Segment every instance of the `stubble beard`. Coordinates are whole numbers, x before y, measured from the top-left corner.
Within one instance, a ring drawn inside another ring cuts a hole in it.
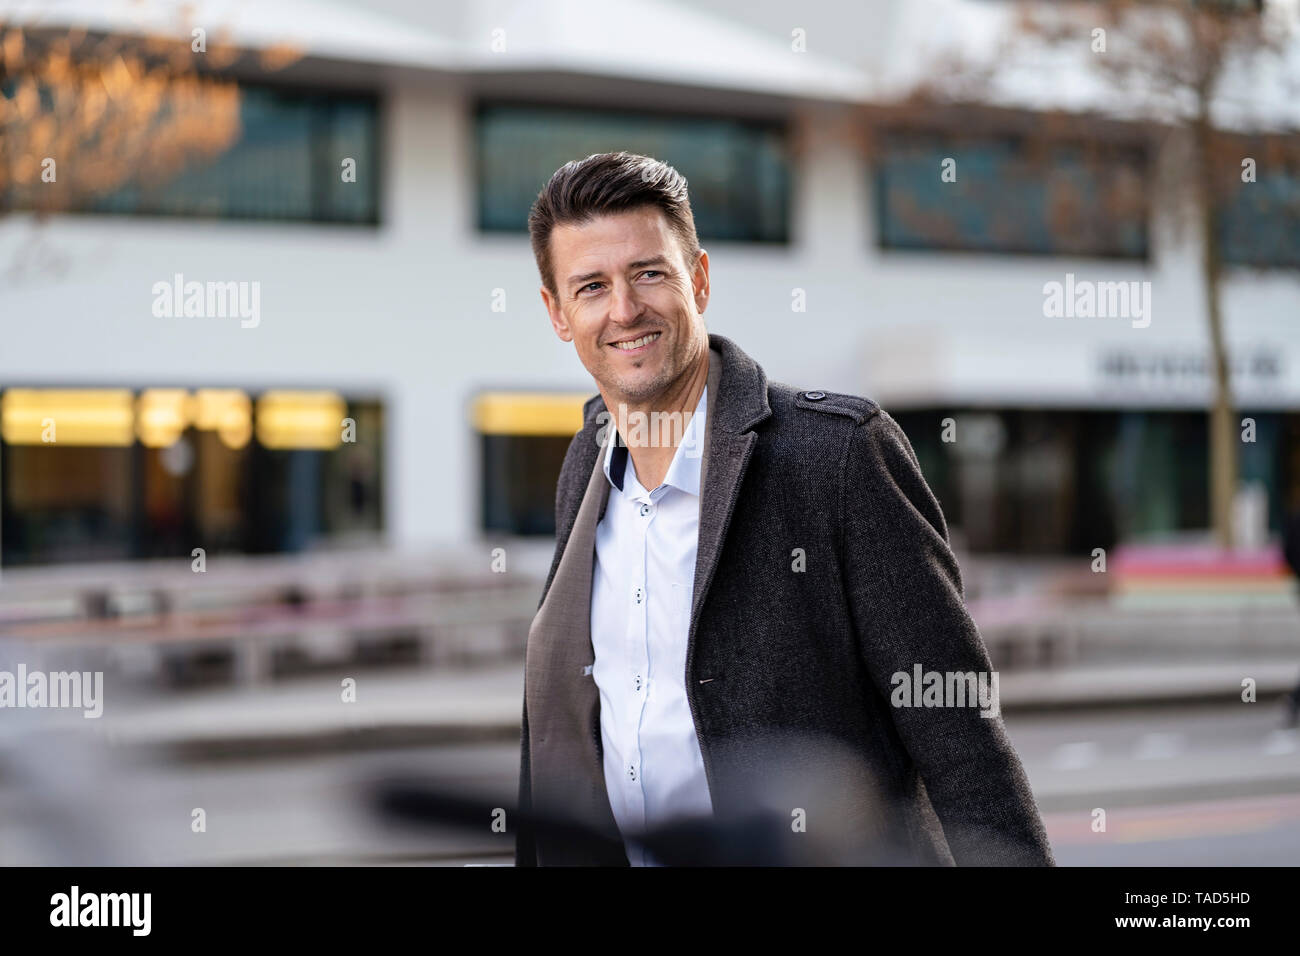
[[[659,371],[650,381],[632,379],[616,373],[615,386],[622,396],[622,401],[631,404],[644,404],[650,402],[659,395],[674,381],[677,370],[674,363],[664,362]]]

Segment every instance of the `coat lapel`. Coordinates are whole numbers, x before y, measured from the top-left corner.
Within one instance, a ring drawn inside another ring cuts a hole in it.
[[[587,484],[561,556],[529,632],[525,669],[525,693],[528,705],[531,794],[535,809],[546,816],[571,820],[596,830],[610,841],[610,858],[593,862],[627,865],[620,848],[620,836],[608,799],[597,741],[599,733],[599,693],[592,675],[594,656],[590,635],[590,610],[596,524],[608,490],[594,433],[589,436],[592,447],[592,452],[583,454],[581,461],[593,460]],[[570,854],[572,849],[556,842],[538,840],[538,862],[542,865],[563,865],[594,861]]]
[[[696,646],[698,620],[715,572],[742,483],[757,437],[753,427],[771,415],[765,375],[760,367],[727,338],[711,333],[710,344],[713,352],[710,369],[705,451],[702,464],[700,512],[693,599],[687,654],[687,687]]]

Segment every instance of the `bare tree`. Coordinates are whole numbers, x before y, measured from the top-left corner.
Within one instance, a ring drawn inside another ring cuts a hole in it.
[[[1167,140],[1165,176],[1175,224],[1189,225],[1199,250],[1214,387],[1210,416],[1210,518],[1217,541],[1226,548],[1234,543],[1233,503],[1238,483],[1238,433],[1223,318],[1221,285],[1224,263],[1220,242],[1222,209],[1246,179],[1243,162],[1248,159],[1275,168],[1295,159],[1296,149],[1285,137],[1246,138],[1241,134],[1276,125],[1276,117],[1251,115],[1250,102],[1233,102],[1236,97],[1251,96],[1276,102],[1296,91],[1286,89],[1288,77],[1270,89],[1259,84],[1269,62],[1280,65],[1287,34],[1268,22],[1262,3],[1227,0],[1146,0],[1105,0],[1095,12],[1076,9],[1056,23],[1041,10],[1024,17],[1025,28],[1057,43],[1071,22],[1102,30],[1113,42],[1090,59],[1097,72],[1126,97],[1141,90],[1139,106]]]
[[[1135,190],[1131,181],[1115,180],[1117,165],[1103,175],[1105,215],[1112,218],[1158,207],[1178,238],[1190,238],[1198,249],[1214,385],[1210,413],[1210,518],[1214,536],[1223,547],[1233,545],[1233,505],[1238,483],[1238,432],[1223,318],[1221,283],[1225,265],[1221,243],[1223,210],[1245,184],[1253,183],[1256,170],[1300,174],[1300,139],[1292,111],[1279,108],[1300,98],[1300,81],[1285,55],[1299,37],[1293,4],[1266,5],[1260,0],[1093,0],[1089,2],[1037,3],[1021,1],[1010,20],[1012,26],[993,55],[978,59],[956,55],[931,67],[901,103],[875,113],[876,127],[932,122],[935,117],[964,131],[1033,125],[1022,161],[1043,170],[1053,154],[1037,146],[1081,137],[1118,146],[1139,136],[1159,159],[1159,176]],[[1046,71],[1070,71],[1097,83],[1095,102],[1084,109],[1042,111],[1034,102],[1033,77],[1043,80]],[[1051,202],[1050,229],[1066,251],[1084,199],[1064,185]]]
[[[241,136],[239,87],[221,72],[245,55],[222,34],[192,38],[189,29],[181,28],[178,36],[119,34],[95,36],[83,30],[34,29],[0,21],[0,215],[22,210],[34,213],[38,224],[50,214],[91,208],[97,200],[127,186],[156,190],[187,168],[220,155]],[[291,63],[300,54],[286,45],[261,52],[261,69],[276,69]]]

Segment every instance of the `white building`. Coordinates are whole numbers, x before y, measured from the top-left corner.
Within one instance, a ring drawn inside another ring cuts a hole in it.
[[[382,404],[382,524],[387,542],[402,549],[464,543],[483,533],[484,443],[472,426],[471,406],[480,393],[516,389],[591,394],[595,388],[571,349],[549,329],[526,232],[483,229],[518,210],[505,197],[574,128],[572,159],[628,128],[631,139],[672,144],[718,182],[689,176],[702,225],[699,192],[714,189],[716,209],[738,216],[741,239],[702,238],[713,267],[708,327],[735,339],[776,381],[872,396],[901,417],[925,461],[940,453],[939,422],[951,412],[1015,411],[1069,416],[1070,435],[1029,447],[1014,463],[1025,502],[1053,499],[1055,509],[1080,511],[1079,495],[1052,490],[1089,463],[1060,464],[1095,413],[1149,454],[1152,433],[1122,423],[1120,410],[1203,410],[1208,396],[1206,327],[1196,248],[1172,241],[1157,215],[1130,257],[885,247],[877,165],[862,149],[863,107],[882,96],[901,62],[916,67],[923,15],[913,3],[801,4],[793,23],[784,4],[713,0],[703,9],[666,0],[420,3],[413,0],[199,4],[210,36],[228,28],[237,44],[257,50],[290,39],[305,56],[264,77],[238,67],[250,85],[375,95],[377,138],[366,138],[366,114],[328,113],[332,140],[308,162],[356,155],[359,189],[377,185],[376,225],[308,221],[311,211],[257,221],[229,216],[60,214],[41,224],[19,211],[0,220],[0,387],[241,388],[254,396],[271,389],[325,389]],[[1236,384],[1241,408],[1269,416],[1266,470],[1275,502],[1300,478],[1300,465],[1281,454],[1300,434],[1300,273],[1293,269],[1231,270],[1223,287],[1228,346],[1245,360]],[[175,4],[87,3],[2,3],[0,11],[33,27],[78,25],[115,34],[177,25]],[[156,316],[154,287],[181,274],[185,281],[258,283],[259,321]],[[1044,289],[1051,282],[1150,283],[1147,314],[1091,318],[1049,315]],[[295,108],[245,120],[245,130],[280,130],[247,174],[255,179],[263,160],[282,177],[293,169]],[[1077,536],[1047,520],[1051,534],[978,532],[976,544],[1049,550],[1078,546]],[[932,480],[974,504],[1007,473],[975,471]],[[6,560],[30,560],[10,547],[46,552],[11,523],[25,505],[7,500]],[[975,417],[971,427],[994,443],[1018,441],[1020,424]],[[1167,513],[1123,528],[1171,530],[1196,520],[1178,503]],[[1178,427],[1161,432],[1176,456],[1167,468],[1180,473]],[[509,155],[485,155],[482,143],[517,143]],[[43,485],[49,475],[33,464],[21,481]],[[301,211],[318,209],[318,192],[301,199]],[[929,4],[931,14],[972,4]],[[1038,497],[1031,471],[1051,486]]]

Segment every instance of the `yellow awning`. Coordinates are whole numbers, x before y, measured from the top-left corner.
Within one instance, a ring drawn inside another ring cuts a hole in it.
[[[556,436],[571,437],[583,427],[583,405],[591,395],[578,393],[536,392],[484,392],[475,397],[471,407],[471,418],[474,428],[482,434],[507,435]]]

